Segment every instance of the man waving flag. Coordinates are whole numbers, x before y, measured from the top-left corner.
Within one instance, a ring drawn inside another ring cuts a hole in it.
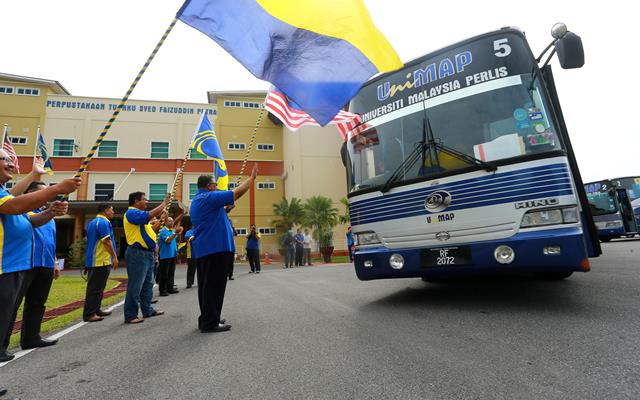
[[[212,126],[205,113],[203,113],[199,125],[197,132],[190,147],[199,153],[214,158],[214,176],[216,180],[218,190],[228,190],[228,175],[226,166],[220,146]]]
[[[363,0],[235,0],[186,0],[177,14],[178,19],[204,33],[224,48],[256,77],[270,82],[290,98],[322,126],[328,124],[333,118],[358,91],[363,83],[375,74],[397,69],[402,66],[398,56],[386,39],[373,24]]]

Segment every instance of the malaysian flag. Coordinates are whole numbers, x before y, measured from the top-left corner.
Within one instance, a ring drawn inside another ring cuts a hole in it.
[[[310,115],[305,112],[276,88],[272,87],[269,91],[265,100],[265,109],[275,116],[290,130],[295,131],[305,125],[320,126]],[[366,124],[363,124],[359,115],[347,111],[341,110],[328,124],[335,124],[342,135],[343,138],[346,142],[348,133],[357,128],[360,132]]]
[[[3,149],[11,159],[15,169],[18,174],[20,172],[18,160],[18,157],[11,143],[8,135],[4,135],[4,138]]]

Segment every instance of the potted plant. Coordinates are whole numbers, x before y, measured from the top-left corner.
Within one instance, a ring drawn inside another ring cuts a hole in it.
[[[338,209],[334,207],[331,199],[323,196],[314,196],[307,199],[303,206],[304,212],[304,225],[314,227],[313,237],[318,243],[325,262],[331,262],[331,255],[334,249],[332,240],[333,234],[332,229],[338,224]]]

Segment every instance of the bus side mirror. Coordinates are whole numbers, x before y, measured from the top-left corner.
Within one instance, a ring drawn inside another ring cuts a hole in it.
[[[561,67],[564,69],[568,69],[581,68],[584,64],[584,51],[581,39],[580,37],[572,32],[566,32],[561,39],[558,39],[555,45]]]

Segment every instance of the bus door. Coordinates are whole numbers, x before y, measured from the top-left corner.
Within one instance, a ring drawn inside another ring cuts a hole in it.
[[[625,232],[637,232],[637,228],[634,214],[628,194],[626,188],[617,188],[616,191],[619,208],[622,218]]]

